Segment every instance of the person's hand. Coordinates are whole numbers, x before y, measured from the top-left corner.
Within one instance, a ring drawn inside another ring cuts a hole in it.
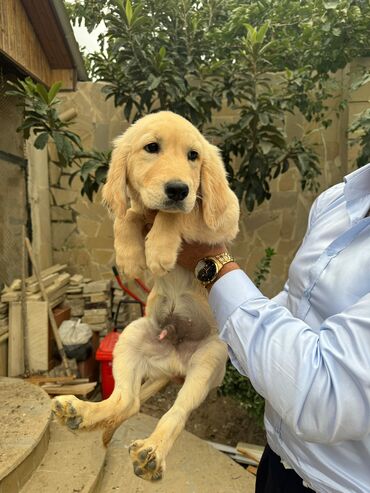
[[[198,243],[188,243],[184,241],[183,242],[177,259],[177,263],[184,268],[193,272],[199,260],[205,257],[214,256],[227,251],[227,247],[223,244],[217,245],[212,246],[208,244]]]

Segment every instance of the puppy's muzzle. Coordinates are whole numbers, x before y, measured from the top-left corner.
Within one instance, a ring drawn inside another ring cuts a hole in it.
[[[165,184],[165,193],[168,198],[172,201],[176,202],[180,202],[186,198],[188,196],[189,192],[189,188],[187,184],[180,181],[170,181]]]

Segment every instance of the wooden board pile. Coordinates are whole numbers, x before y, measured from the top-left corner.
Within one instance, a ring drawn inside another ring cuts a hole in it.
[[[46,269],[41,272],[41,277],[52,308],[64,301],[71,275],[66,272],[64,272],[67,266],[66,264],[58,264]],[[21,301],[21,280],[17,279],[8,287],[5,287],[1,294],[0,302],[3,303],[16,302]],[[35,276],[31,276],[26,279],[26,301],[40,301],[43,299],[39,284]]]
[[[68,394],[85,396],[94,390],[98,382],[89,382],[89,380],[85,378],[78,378],[74,375],[70,376],[61,376],[57,377],[45,376],[32,376],[26,379],[30,383],[40,386],[50,395],[68,395]]]
[[[101,281],[95,281],[84,284],[83,288],[84,308],[84,314],[82,320],[83,322],[88,324],[92,330],[100,332],[100,335],[105,335],[110,328],[111,314],[111,295],[112,281],[103,280]]]

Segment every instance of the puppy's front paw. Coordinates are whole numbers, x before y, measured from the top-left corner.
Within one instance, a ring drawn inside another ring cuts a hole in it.
[[[146,263],[144,251],[140,248],[129,248],[125,249],[121,248],[117,249],[116,256],[116,260],[117,264],[123,271],[127,277],[133,279],[141,276],[146,269]]]
[[[160,277],[166,274],[170,271],[173,270],[176,264],[177,257],[173,251],[159,251],[158,249],[154,249],[146,248],[146,256],[147,266],[154,276]]]

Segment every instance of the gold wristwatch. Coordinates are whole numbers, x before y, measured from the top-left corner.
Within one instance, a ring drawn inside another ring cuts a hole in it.
[[[206,257],[199,260],[195,268],[195,276],[205,287],[215,281],[219,272],[224,265],[235,260],[228,252],[223,252],[223,253],[213,256]]]

